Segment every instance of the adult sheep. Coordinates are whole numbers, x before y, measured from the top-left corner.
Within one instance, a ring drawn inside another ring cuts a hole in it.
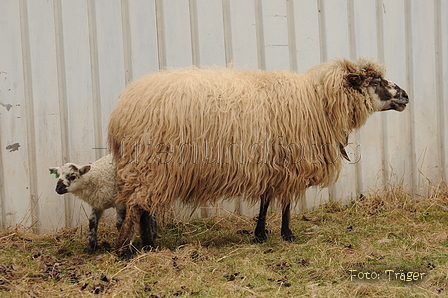
[[[50,173],[55,173],[58,180],[56,187],[56,192],[61,195],[67,193],[71,193],[87,203],[92,207],[92,212],[89,218],[89,229],[88,244],[85,251],[91,253],[95,251],[97,247],[97,234],[98,224],[104,210],[115,207],[117,212],[117,217],[116,226],[119,231],[125,218],[126,209],[125,205],[119,204],[115,204],[115,199],[117,195],[117,188],[115,174],[115,167],[112,161],[112,155],[109,154],[89,165],[80,166],[73,163],[67,163],[60,167],[49,167]],[[143,233],[145,235],[156,235],[156,229],[155,214],[146,218],[147,223],[146,228],[150,230]]]
[[[302,74],[285,71],[249,71],[229,69],[187,69],[164,71],[144,77],[130,84],[122,94],[110,118],[108,142],[116,164],[119,187],[117,202],[129,208],[118,240],[122,256],[130,256],[129,246],[134,236],[134,225],[138,223],[142,212],[162,212],[177,200],[194,207],[223,198],[241,197],[252,202],[261,200],[259,216],[255,234],[258,239],[266,239],[265,226],[267,208],[273,199],[283,206],[281,233],[286,240],[293,240],[294,236],[289,226],[291,198],[300,198],[306,188],[313,185],[328,186],[336,180],[342,165],[341,156],[349,133],[363,125],[374,111],[404,110],[408,101],[407,93],[392,82],[384,78],[384,66],[366,59],[354,61],[341,59],[319,65]]]

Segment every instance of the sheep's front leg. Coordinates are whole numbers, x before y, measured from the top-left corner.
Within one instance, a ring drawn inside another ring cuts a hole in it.
[[[93,208],[91,214],[89,218],[89,229],[88,244],[85,250],[86,252],[91,253],[95,251],[97,247],[97,234],[98,224],[101,217],[103,213],[103,210],[101,210]]]
[[[294,236],[292,231],[290,228],[290,204],[287,204],[287,205],[283,207],[282,214],[282,218],[281,235],[285,241],[294,242],[295,240],[295,236]]]
[[[116,206],[116,226],[118,231],[120,231],[122,225],[126,215],[126,206],[120,204]]]
[[[118,256],[124,259],[129,260],[132,255],[131,245],[132,247],[132,241],[135,235],[135,223],[140,221],[141,215],[143,211],[138,205],[136,206],[127,206],[126,215],[120,230],[118,241]]]
[[[155,239],[157,234],[157,227],[155,215],[154,213],[150,214],[149,212],[145,211],[143,211],[140,220],[140,235],[142,242],[142,248],[145,250],[150,250],[150,249],[155,247],[154,242]]]
[[[270,200],[271,199],[266,196],[268,195],[261,195],[260,198],[261,199],[260,206],[260,211],[258,217],[258,219],[255,231],[255,241],[260,243],[265,241],[267,240],[266,229],[266,219],[267,211],[269,206]]]

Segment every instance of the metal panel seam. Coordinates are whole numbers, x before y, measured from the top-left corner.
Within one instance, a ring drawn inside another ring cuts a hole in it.
[[[226,67],[230,66],[233,62],[233,47],[231,29],[231,28],[230,5],[229,0],[222,0],[223,21],[224,41],[225,59]]]
[[[445,106],[444,99],[443,76],[442,66],[443,64],[443,50],[441,42],[442,37],[441,26],[442,26],[441,5],[440,0],[435,0],[435,13],[434,11],[435,31],[434,35],[435,41],[435,52],[436,90],[436,94],[438,107],[438,139],[439,143],[438,150],[439,158],[441,167],[440,172],[441,179],[443,180],[447,177],[447,173],[448,167],[446,166],[445,145],[446,138],[445,137]]]
[[[196,0],[189,0],[189,6],[190,26],[192,57],[192,62],[194,66],[200,67],[200,63],[199,42],[199,37],[198,28],[197,15]]]
[[[163,7],[163,3],[162,0],[156,0],[155,3],[156,19],[157,41],[158,61],[158,65],[159,69],[161,69],[165,68],[166,64],[165,44],[164,29]]]
[[[263,18],[263,13],[261,0],[254,0],[255,9],[256,17],[256,36],[257,44],[258,64],[258,68],[265,70],[266,69],[266,65],[265,44],[264,39]]]
[[[122,30],[123,40],[124,65],[125,75],[124,73],[125,79],[125,85],[129,84],[133,80],[132,65],[132,47],[130,27],[130,20],[129,7],[128,0],[122,0],[121,3]]]
[[[406,90],[409,90],[409,95],[412,99],[414,94],[413,79],[413,66],[412,33],[411,10],[411,5],[410,1],[405,1],[404,4],[405,24],[405,28],[406,66],[406,75],[407,83]],[[416,164],[417,153],[416,155],[415,133],[414,120],[415,118],[413,109],[410,109],[410,115],[408,125],[409,125],[410,145],[411,146],[410,151],[411,185],[411,189],[417,191],[416,187],[418,186],[418,171]]]
[[[288,29],[288,36],[290,65],[290,69],[295,71],[298,72],[297,52],[296,39],[295,26],[294,9],[294,5],[292,0],[286,0],[287,25]]]

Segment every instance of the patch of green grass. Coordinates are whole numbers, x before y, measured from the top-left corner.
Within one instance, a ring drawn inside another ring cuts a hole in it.
[[[448,192],[442,188],[425,198],[407,193],[400,188],[392,188],[367,197],[363,197],[344,204],[334,201],[293,216],[292,227],[297,238],[296,243],[286,243],[280,236],[281,215],[275,212],[268,215],[269,240],[259,244],[253,242],[254,219],[237,215],[189,220],[170,220],[159,230],[158,250],[145,253],[140,252],[129,262],[118,259],[113,249],[118,235],[111,218],[99,227],[100,249],[92,255],[83,252],[87,240],[86,229],[64,229],[52,235],[37,235],[22,229],[0,231],[1,246],[0,263],[0,297],[86,297],[98,295],[121,297],[363,297],[423,297],[446,296],[448,289],[448,231]],[[375,272],[378,278],[367,280]],[[417,279],[418,273],[424,278],[410,281],[405,279]]]

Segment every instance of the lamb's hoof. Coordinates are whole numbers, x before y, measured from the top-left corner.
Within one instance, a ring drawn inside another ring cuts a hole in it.
[[[295,242],[296,238],[294,235],[289,235],[287,236],[283,235],[283,239],[288,242]]]
[[[96,250],[96,246],[87,246],[84,250],[85,253],[91,254],[95,252]]]

